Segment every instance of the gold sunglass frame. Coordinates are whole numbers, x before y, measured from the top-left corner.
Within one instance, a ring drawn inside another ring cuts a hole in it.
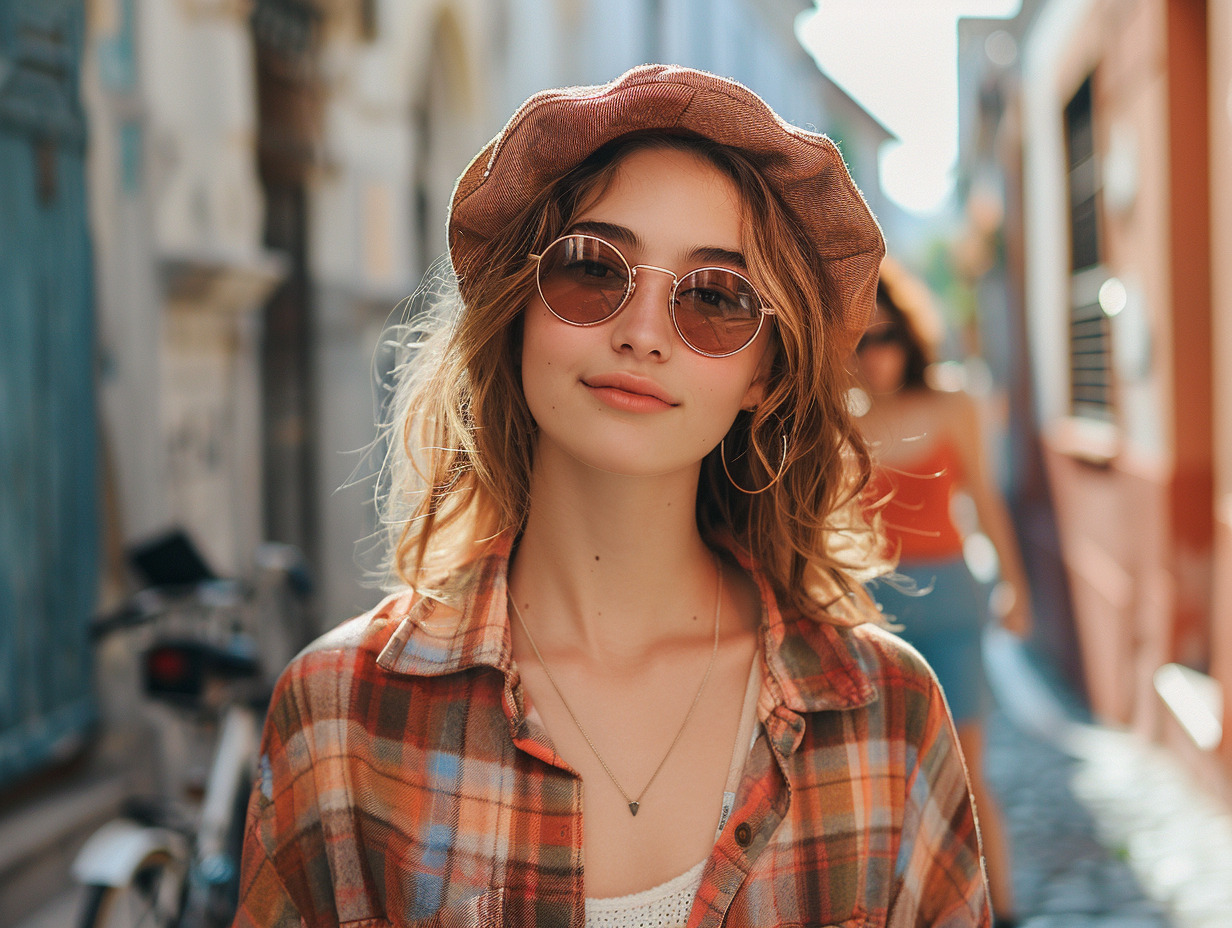
[[[615,244],[601,237],[584,233],[568,233],[555,238],[539,253],[528,254],[528,259],[536,262],[536,285],[541,299],[554,316],[567,324],[579,327],[590,327],[603,324],[614,318],[627,306],[635,290],[637,273],[640,269],[668,274],[673,280],[668,302],[669,316],[677,334],[689,349],[703,356],[716,359],[730,357],[750,346],[758,338],[767,316],[776,315],[775,309],[766,302],[751,280],[743,274],[728,267],[711,265],[694,268],[679,277],[669,269],[647,264],[632,265]],[[582,239],[596,242],[612,250],[619,258],[628,273],[625,292],[613,311],[603,318],[589,322],[579,322],[566,318],[554,309],[544,293],[541,273],[542,257],[559,243],[568,239]],[[676,316],[676,294],[680,283],[693,275],[705,271],[720,271],[731,274],[743,281],[757,300],[758,320],[757,327],[745,343],[731,351],[719,353],[706,351],[694,345],[685,335]]]

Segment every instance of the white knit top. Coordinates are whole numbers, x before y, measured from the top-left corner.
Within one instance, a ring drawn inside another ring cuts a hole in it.
[[[686,924],[701,882],[706,860],[702,860],[680,876],[647,890],[623,896],[585,900],[585,928],[683,928]]]

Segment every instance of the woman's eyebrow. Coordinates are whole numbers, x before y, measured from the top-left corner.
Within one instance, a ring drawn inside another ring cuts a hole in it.
[[[705,263],[734,266],[743,271],[747,271],[747,261],[741,252],[715,247],[700,247],[690,251],[690,259]]]
[[[643,249],[642,239],[632,230],[627,227],[609,222],[594,220],[578,221],[569,227],[566,234],[586,234],[600,237],[635,250]],[[704,264],[730,265],[747,272],[747,262],[742,252],[711,246],[700,246],[689,251],[689,259]]]
[[[613,223],[593,220],[576,222],[567,229],[567,234],[585,234],[600,237],[620,245],[624,245],[634,249],[640,249],[644,246],[641,239],[632,229]]]

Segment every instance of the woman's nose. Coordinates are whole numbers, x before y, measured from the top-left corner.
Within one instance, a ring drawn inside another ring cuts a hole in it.
[[[612,331],[612,347],[619,352],[631,352],[637,357],[649,357],[665,360],[670,356],[674,341],[674,334],[669,311],[669,302],[675,281],[672,273],[653,268],[640,267],[634,270],[632,291],[626,304],[616,317]]]

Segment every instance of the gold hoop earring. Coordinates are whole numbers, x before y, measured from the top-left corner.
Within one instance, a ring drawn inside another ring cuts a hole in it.
[[[748,495],[758,495],[767,491],[777,483],[785,473],[787,461],[788,441],[787,435],[783,433],[782,440],[783,445],[779,467],[773,479],[763,487],[755,490],[749,490],[739,485],[731,475],[725,456],[725,435],[720,444],[720,454],[722,466],[731,484],[739,491]]]

